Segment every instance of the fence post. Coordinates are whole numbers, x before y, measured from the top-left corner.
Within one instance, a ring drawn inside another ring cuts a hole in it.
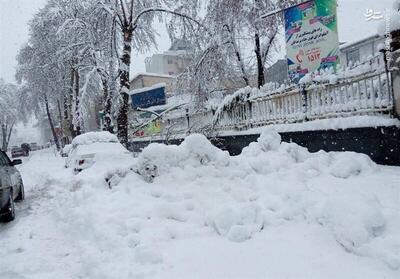
[[[187,124],[188,130],[190,133],[190,122],[189,109],[186,109],[186,114]]]
[[[301,91],[302,107],[302,111],[304,114],[304,121],[308,121],[307,115],[308,109],[308,98],[307,94],[306,85],[304,84],[302,85],[301,86]]]
[[[398,61],[400,56],[397,52],[400,48],[400,30],[391,31],[390,36],[386,35],[387,40],[389,40],[390,44],[390,50],[385,52],[385,64],[386,68],[391,70],[391,86],[393,101],[393,112],[395,117],[400,118],[400,69],[399,71],[400,64]]]

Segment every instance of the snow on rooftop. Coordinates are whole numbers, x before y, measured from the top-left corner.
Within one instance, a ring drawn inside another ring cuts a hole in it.
[[[175,76],[164,74],[153,73],[147,72],[141,72],[136,74],[132,77],[131,81],[132,81],[136,79],[140,76],[159,77],[162,78],[167,78],[174,79],[175,77]]]
[[[149,87],[145,87],[132,90],[129,91],[128,95],[133,95],[145,92],[152,90],[161,88],[165,88],[166,86],[166,84],[164,83],[158,83]]]
[[[383,37],[381,36],[380,36],[378,32],[373,33],[372,31],[373,35],[366,36],[366,37],[344,43],[340,45],[340,50],[342,50],[349,47],[366,42],[370,41],[371,40],[375,40]]]
[[[181,94],[177,95],[173,95],[167,98],[166,103],[165,105],[154,106],[152,107],[147,108],[148,110],[155,111],[163,111],[173,107],[178,106],[184,105],[183,108],[185,108],[191,104],[192,102],[192,96],[189,94]],[[172,111],[168,114],[171,115]]]

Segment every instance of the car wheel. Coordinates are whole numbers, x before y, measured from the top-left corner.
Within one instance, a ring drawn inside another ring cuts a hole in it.
[[[18,195],[16,199],[17,202],[21,202],[21,201],[25,200],[25,195],[23,182],[21,180],[20,187]]]
[[[15,208],[14,204],[13,195],[12,191],[10,191],[9,200],[7,204],[1,211],[5,213],[4,214],[1,218],[1,221],[4,222],[9,222],[14,220],[15,218]]]

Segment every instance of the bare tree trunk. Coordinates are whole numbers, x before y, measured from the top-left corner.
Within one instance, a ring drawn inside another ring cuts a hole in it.
[[[6,124],[2,124],[1,126],[2,132],[2,150],[6,152],[7,150],[7,128]]]
[[[59,115],[59,120],[60,130],[61,136],[60,134],[61,142],[61,146],[65,145],[63,143],[64,134],[63,125],[63,118],[62,114],[61,105],[59,100],[57,100],[57,103]]]
[[[64,94],[63,99],[63,118],[64,120],[68,120],[69,115],[68,108],[68,98],[67,94]]]
[[[56,147],[58,151],[60,150],[60,146],[56,131],[55,130],[55,129],[51,115],[49,107],[48,99],[46,94],[45,93],[44,98],[46,110],[46,112],[48,119],[50,127]]]
[[[248,75],[247,75],[243,59],[242,59],[240,51],[235,39],[234,35],[231,29],[228,25],[224,25],[225,29],[226,28],[230,35],[230,41],[234,49],[235,55],[237,59],[240,70],[242,74],[242,77],[244,81],[246,86],[249,86],[250,82],[249,81]]]
[[[249,80],[246,73],[243,61],[242,62],[241,56],[238,50],[235,49],[235,53],[241,69],[242,75],[242,77],[247,87],[248,85],[249,87]]]
[[[102,78],[103,94],[103,101],[104,121],[104,125],[103,130],[108,131],[111,133],[113,133],[112,121],[111,116],[111,110],[112,106],[111,97],[111,92],[109,89],[108,82],[106,78]]]
[[[74,97],[74,90],[75,74],[75,70],[72,66],[71,68],[70,77],[70,78],[69,98],[68,99],[68,109],[69,117],[68,115],[69,124],[69,128],[71,137],[74,138],[76,135],[74,128],[73,122],[73,118],[74,116],[72,108]]]
[[[255,51],[257,63],[258,86],[258,88],[260,88],[265,84],[264,67],[262,56],[261,46],[259,34],[257,33],[255,33]]]
[[[8,148],[11,137],[12,132],[15,124],[15,120],[11,125],[8,132],[6,144],[5,149],[6,151]]]
[[[81,134],[81,117],[79,108],[80,106],[80,81],[79,70],[77,69],[76,68],[74,73],[75,75],[74,92],[75,90],[75,113],[74,117],[75,121],[74,126],[75,135],[77,136]]]
[[[6,152],[8,148],[11,136],[15,123],[15,121],[14,120],[9,128],[7,123],[3,123],[1,126],[2,134],[2,150]]]
[[[132,48],[131,50],[132,34],[132,29],[130,26],[124,28],[123,32],[124,36],[124,40],[123,55],[121,60],[120,75],[120,93],[121,101],[117,119],[118,129],[118,134],[119,139],[123,145],[127,146],[128,140],[128,107],[130,84],[130,78],[129,74],[131,61],[131,56]]]

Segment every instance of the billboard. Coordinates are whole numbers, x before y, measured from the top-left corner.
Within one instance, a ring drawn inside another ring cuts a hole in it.
[[[134,90],[129,93],[131,97],[133,109],[142,108],[142,109],[147,108],[154,106],[165,105],[166,103],[165,85],[161,86],[148,87]]]
[[[162,130],[162,126],[161,119],[160,121],[159,119],[152,122],[146,126],[142,129],[138,131],[134,134],[136,138],[137,137],[143,137],[150,136],[154,135],[161,134]]]
[[[335,70],[336,66],[339,62],[339,45],[337,23],[337,0],[312,0],[286,10],[284,14],[285,20],[285,30],[288,70],[289,77],[292,81],[296,82],[305,75],[314,71],[331,67]]]

